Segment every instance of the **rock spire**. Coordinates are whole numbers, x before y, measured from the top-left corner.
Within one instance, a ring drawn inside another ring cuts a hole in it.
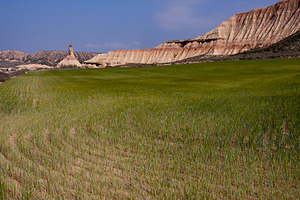
[[[74,54],[73,50],[72,45],[69,45],[69,56],[71,56],[75,57]]]
[[[57,66],[59,68],[71,68],[75,67],[76,68],[81,67],[81,65],[79,61],[75,58],[72,46],[73,45],[69,45],[69,50],[68,48],[69,55],[64,58]]]

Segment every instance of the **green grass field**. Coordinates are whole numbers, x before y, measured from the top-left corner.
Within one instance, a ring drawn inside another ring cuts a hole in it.
[[[299,199],[300,193],[300,59],[274,59],[272,60],[237,61],[155,67],[38,71],[19,76],[0,85],[0,199],[60,199]]]

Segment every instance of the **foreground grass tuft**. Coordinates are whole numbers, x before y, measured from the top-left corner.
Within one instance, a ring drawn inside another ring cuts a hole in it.
[[[237,61],[173,66],[134,68],[94,69],[32,72],[4,83],[0,86],[0,198],[9,199],[297,199],[300,195],[299,165],[300,141],[299,127],[300,111],[300,59],[274,59],[273,60]]]

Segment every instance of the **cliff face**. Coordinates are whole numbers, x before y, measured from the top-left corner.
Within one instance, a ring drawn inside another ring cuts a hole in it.
[[[3,67],[8,67],[15,66],[23,64],[42,64],[51,66],[55,66],[61,61],[68,55],[68,52],[62,51],[41,51],[35,54],[28,54],[17,51],[11,50],[9,51],[4,51],[0,52],[0,68]],[[79,62],[83,63],[83,62],[92,58],[99,54],[95,53],[79,52],[74,52],[75,57],[77,58]]]
[[[265,8],[257,9],[244,13],[240,13],[221,23],[218,27],[204,35],[196,38],[195,39],[168,41],[152,49],[146,50],[121,50],[108,52],[107,54],[100,54],[85,63],[109,66],[124,65],[128,63],[139,63],[148,64],[173,62],[200,55],[229,55],[234,54],[254,48],[268,46],[281,40],[291,35],[300,30],[300,0],[285,0],[273,5]]]
[[[262,59],[279,58],[283,58],[300,57],[300,31],[299,31],[294,34],[280,41],[269,46],[265,47],[256,48],[233,55],[219,56],[212,56],[208,57],[198,56],[192,57],[176,62],[176,64],[193,63],[205,62],[212,61],[239,60],[245,60]],[[136,65],[130,65],[133,66],[138,66]]]

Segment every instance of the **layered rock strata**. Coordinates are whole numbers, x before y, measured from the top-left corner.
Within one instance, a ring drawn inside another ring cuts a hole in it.
[[[281,40],[291,35],[300,30],[300,0],[285,0],[279,2],[276,4],[265,8],[257,9],[244,13],[240,13],[221,23],[218,27],[204,35],[194,39],[184,40],[178,40],[168,41],[152,49],[147,50],[120,50],[108,52],[107,54],[100,54],[84,63],[95,64],[105,66],[110,66],[125,65],[129,63],[135,63],[150,64],[174,62],[196,56],[205,55],[209,56],[216,55],[229,55],[234,54],[255,48],[268,46]]]

